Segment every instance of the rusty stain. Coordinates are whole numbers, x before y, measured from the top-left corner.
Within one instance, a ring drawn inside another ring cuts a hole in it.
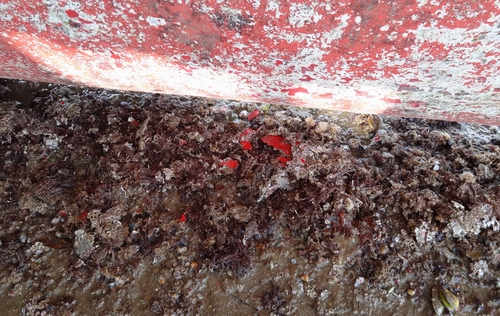
[[[67,1],[52,5],[22,0],[14,0],[0,6],[0,77],[16,78],[50,82],[73,83],[111,88],[238,99],[363,112],[458,120],[500,125],[499,91],[500,45],[497,26],[500,20],[500,8],[497,1],[465,2],[344,0],[332,3],[301,0],[282,2],[276,0],[256,1],[145,1],[140,5],[133,1]]]

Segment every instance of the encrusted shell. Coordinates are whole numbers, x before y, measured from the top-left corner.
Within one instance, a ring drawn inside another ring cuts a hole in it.
[[[440,295],[441,301],[448,310],[452,312],[458,309],[459,307],[459,301],[457,297],[451,292],[443,288],[440,291]]]
[[[443,314],[444,310],[445,307],[441,301],[440,296],[440,292],[438,288],[437,287],[433,287],[435,288],[432,288],[432,296],[431,300],[433,308],[437,316],[438,315],[439,316]]]

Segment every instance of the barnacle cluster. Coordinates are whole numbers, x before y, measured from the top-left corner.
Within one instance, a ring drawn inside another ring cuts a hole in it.
[[[252,314],[259,311],[281,314],[345,314],[367,310],[399,314],[411,310],[427,312],[433,311],[432,288],[440,283],[458,295],[462,312],[489,312],[500,307],[500,301],[494,295],[499,277],[500,159],[498,128],[445,122],[318,111],[256,103],[110,91],[12,82],[0,103],[0,284],[0,306],[19,296],[26,312],[79,312],[133,314],[146,309],[152,313],[222,313],[236,307]],[[32,86],[31,99],[19,103],[8,94],[24,85]]]

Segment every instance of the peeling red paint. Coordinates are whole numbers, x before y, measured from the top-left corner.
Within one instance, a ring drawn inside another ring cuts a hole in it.
[[[491,101],[497,87],[495,79],[500,71],[500,44],[496,39],[500,8],[495,0],[475,2],[459,1],[411,1],[407,2],[351,0],[336,2],[312,2],[308,0],[279,1],[274,8],[269,2],[257,4],[250,0],[224,2],[212,0],[193,2],[181,1],[145,2],[140,5],[131,0],[123,0],[119,6],[108,0],[70,1],[51,6],[39,1],[14,0],[9,2],[0,15],[0,76],[63,83],[74,83],[120,89],[195,95],[376,113],[407,114],[441,119],[443,112],[453,113],[457,95],[475,97],[462,99],[467,114],[453,115],[449,117],[499,124],[500,110]],[[405,100],[421,102],[418,108]],[[399,90],[406,85],[417,88]]]

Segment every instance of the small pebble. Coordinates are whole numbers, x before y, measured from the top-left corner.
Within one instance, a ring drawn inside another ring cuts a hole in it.
[[[309,278],[308,275],[304,274],[300,277],[301,280],[307,283],[309,282]]]

